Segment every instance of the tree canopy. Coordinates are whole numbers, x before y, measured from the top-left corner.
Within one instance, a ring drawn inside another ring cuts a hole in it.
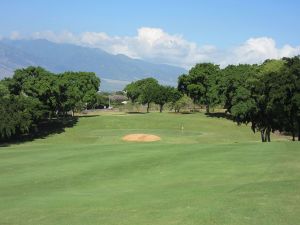
[[[0,104],[1,108],[0,117],[0,139],[7,139],[15,135],[21,135],[29,133],[37,128],[37,125],[42,121],[49,120],[62,116],[64,117],[70,111],[79,111],[86,107],[92,106],[97,100],[97,93],[100,84],[100,80],[94,73],[82,72],[66,72],[62,74],[54,74],[40,67],[30,67],[16,70],[12,78],[6,78],[0,82]]]
[[[192,98],[194,103],[206,105],[207,113],[209,113],[209,107],[217,105],[223,106],[233,119],[239,124],[245,123],[246,124],[251,123],[251,129],[255,132],[259,131],[263,142],[270,141],[270,133],[276,131],[291,132],[294,141],[297,133],[300,141],[300,84],[300,60],[299,55],[291,58],[284,58],[280,60],[267,60],[260,65],[252,65],[246,64],[234,65],[230,65],[223,69],[218,66],[211,63],[202,63],[198,64],[191,69],[188,74],[181,75],[178,80],[178,90]]]
[[[219,66],[211,63],[202,63],[196,65],[191,69],[187,75],[185,74],[181,75],[178,79],[178,89],[183,93],[188,95],[192,99],[194,103],[204,104],[206,107],[207,113],[209,113],[209,106],[219,103],[218,92],[217,94],[218,89],[216,88],[218,84],[218,79],[220,79],[220,70]]]

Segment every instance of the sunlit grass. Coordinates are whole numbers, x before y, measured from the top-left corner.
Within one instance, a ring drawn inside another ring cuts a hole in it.
[[[221,118],[209,118],[202,114],[175,114],[171,113],[129,114],[118,113],[112,114],[105,113],[95,117],[82,117],[73,128],[67,128],[64,133],[52,135],[46,138],[7,147],[0,148],[0,224],[163,224],[293,224],[298,224],[300,219],[300,144],[287,141],[285,137],[272,136],[273,143],[260,143],[259,135],[252,133],[249,127],[236,125],[232,121]],[[153,143],[128,143],[121,140],[122,136],[131,133],[147,133],[159,135],[163,140]]]

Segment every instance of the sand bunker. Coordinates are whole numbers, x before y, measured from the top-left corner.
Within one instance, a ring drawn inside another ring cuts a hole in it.
[[[130,134],[125,136],[121,139],[125,141],[140,142],[152,142],[161,140],[162,139],[158,136],[149,134]]]

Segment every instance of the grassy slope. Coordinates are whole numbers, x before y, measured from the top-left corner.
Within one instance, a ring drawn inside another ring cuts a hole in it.
[[[98,117],[81,118],[78,124],[64,133],[27,143],[0,148],[0,224],[154,224],[273,224],[300,224],[300,144],[287,141],[275,141],[271,143],[260,143],[258,135],[252,134],[249,127],[238,127],[230,121],[224,119],[208,118],[201,114],[183,115],[150,113],[142,115],[102,115]],[[162,141],[154,143],[141,143],[135,144],[122,142],[121,137],[127,133],[155,133],[162,137]],[[183,133],[180,128],[183,123],[184,129]]]

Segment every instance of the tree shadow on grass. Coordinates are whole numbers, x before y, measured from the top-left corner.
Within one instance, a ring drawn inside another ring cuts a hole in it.
[[[127,114],[148,114],[145,112],[127,112]]]
[[[98,117],[101,115],[80,115],[76,117],[83,118],[87,118]]]
[[[28,134],[24,135],[17,135],[9,139],[4,141],[0,140],[0,148],[3,147],[7,147],[13,144],[21,144],[25,142],[29,142],[33,141],[37,139],[44,139],[51,135],[55,134],[59,134],[65,132],[65,128],[70,128],[76,125],[78,121],[79,117],[66,117],[62,119],[56,119],[46,120],[39,123],[34,131],[32,131]]]
[[[230,114],[223,112],[213,112],[209,113],[205,113],[206,116],[212,118],[224,118],[229,120],[233,120],[232,116]]]

